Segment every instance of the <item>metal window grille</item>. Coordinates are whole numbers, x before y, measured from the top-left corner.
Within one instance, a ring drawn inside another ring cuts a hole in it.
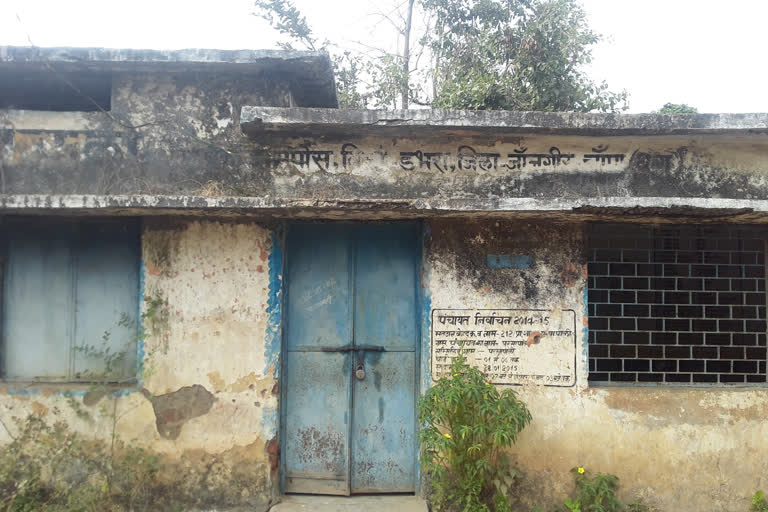
[[[589,344],[589,382],[604,382],[694,384],[738,384],[766,382],[766,327],[765,252],[767,227],[703,225],[695,226],[650,226],[595,224],[587,228]]]

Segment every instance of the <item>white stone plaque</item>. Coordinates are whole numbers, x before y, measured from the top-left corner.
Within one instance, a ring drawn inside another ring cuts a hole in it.
[[[575,385],[577,336],[576,327],[576,312],[570,310],[505,309],[433,309],[431,321],[431,366],[432,378],[436,380],[449,372],[451,362],[461,349],[470,364],[484,372],[492,384],[506,385],[537,384],[547,386],[569,387]]]

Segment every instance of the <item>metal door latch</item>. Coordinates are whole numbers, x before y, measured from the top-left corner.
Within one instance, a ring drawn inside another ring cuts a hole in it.
[[[355,373],[355,377],[359,380],[364,380],[366,373],[364,367],[364,351],[385,352],[386,350],[383,346],[362,345],[345,345],[347,346],[333,347],[319,347],[319,350],[323,352],[350,352],[354,351],[357,352],[358,358],[358,362]]]

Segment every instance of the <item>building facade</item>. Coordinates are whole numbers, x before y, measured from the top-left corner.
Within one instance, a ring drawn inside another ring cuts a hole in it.
[[[571,490],[570,468],[579,465],[620,476],[623,494],[666,510],[746,510],[752,492],[765,485],[766,315],[765,268],[768,154],[768,115],[634,115],[421,111],[345,111],[336,109],[332,70],[326,55],[298,52],[136,51],[0,48],[0,175],[3,248],[2,369],[0,442],[13,438],[13,419],[32,413],[98,439],[111,436],[112,421],[86,421],[67,403],[73,396],[93,410],[108,402],[122,411],[114,427],[121,438],[162,453],[190,473],[188,495],[199,507],[266,509],[284,494],[421,493],[416,418],[417,397],[444,373],[459,349],[498,386],[515,386],[534,416],[512,452],[525,475],[517,501],[523,507],[551,505]],[[117,389],[95,396],[88,384],[106,378]],[[105,361],[106,348],[122,357]]]

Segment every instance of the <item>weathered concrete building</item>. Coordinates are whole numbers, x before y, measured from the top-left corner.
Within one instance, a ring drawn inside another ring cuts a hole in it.
[[[119,437],[166,454],[191,473],[187,495],[201,508],[265,510],[283,494],[420,493],[415,406],[418,395],[441,376],[461,343],[495,385],[517,387],[535,418],[513,450],[525,477],[518,500],[523,508],[551,504],[570,491],[569,468],[579,465],[621,476],[625,497],[642,499],[664,511],[746,510],[751,492],[766,485],[766,289],[765,260],[768,208],[768,115],[621,115],[552,113],[337,110],[330,62],[323,54],[291,52],[141,51],[3,48],[0,52],[0,175],[3,269],[0,417],[7,420],[33,413],[99,439],[111,436],[112,421],[85,421],[68,403],[73,392],[91,409],[102,400],[117,400]],[[103,345],[125,356],[108,370],[121,389],[117,396],[90,396],[88,382],[104,374]],[[0,441],[10,441],[14,424],[4,420]]]

